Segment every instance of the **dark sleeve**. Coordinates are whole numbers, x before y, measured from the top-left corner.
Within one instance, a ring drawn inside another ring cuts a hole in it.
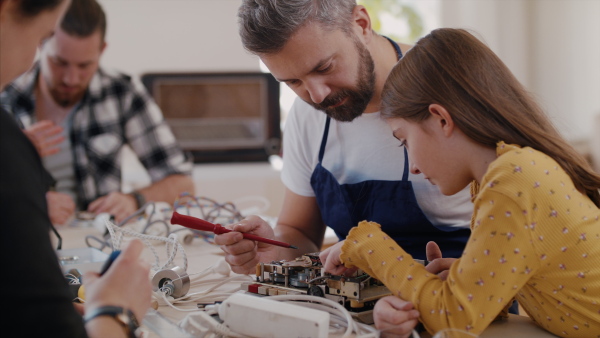
[[[50,224],[45,197],[47,185],[47,177],[35,148],[6,111],[0,109],[0,215],[2,215],[2,256],[6,262],[3,273],[4,291],[2,322],[2,327],[9,332],[10,336],[29,337],[87,337],[81,316],[74,309],[68,287],[49,236]]]

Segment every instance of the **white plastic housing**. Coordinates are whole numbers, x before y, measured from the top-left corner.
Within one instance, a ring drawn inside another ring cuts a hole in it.
[[[275,337],[328,337],[330,316],[328,312],[317,310],[286,302],[271,300],[266,297],[255,296],[242,293],[235,293],[225,300],[219,307],[218,312],[225,325],[234,332],[254,337],[268,338]]]

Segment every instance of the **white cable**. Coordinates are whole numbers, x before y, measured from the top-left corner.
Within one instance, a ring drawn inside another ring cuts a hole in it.
[[[314,304],[312,299],[311,302],[299,301],[289,301],[292,303],[298,305],[323,311],[330,313],[330,322],[332,322],[333,326],[337,325],[339,330],[339,327],[343,327],[347,330],[350,326],[353,332],[356,332],[357,336],[361,333],[358,327],[356,322],[351,318],[349,324],[348,319],[343,312],[326,305],[315,303]]]
[[[210,292],[216,288],[210,288],[210,290],[206,290],[194,293],[189,294],[184,297],[175,300],[179,303],[195,301],[210,299],[211,297],[215,297],[217,295],[221,295],[230,296],[236,292],[240,291],[241,287],[236,287],[229,290],[222,291],[218,293]],[[222,299],[216,299],[219,300],[224,300]]]
[[[270,202],[266,197],[255,195],[251,195],[253,196],[248,196],[242,197],[235,199],[232,203],[238,207],[245,202],[252,202],[256,201],[263,205],[248,207],[239,211],[244,216],[246,216],[265,213],[270,207]]]
[[[189,314],[189,315],[180,322],[179,326],[187,331],[192,331],[191,333],[195,336],[204,337],[219,337],[219,335],[225,337],[243,338],[247,336],[245,336],[232,331],[223,324],[218,322],[207,313],[202,311]],[[193,332],[195,331],[189,329],[189,325],[196,329],[200,332]],[[209,327],[207,328],[201,325],[203,323],[208,324]],[[207,336],[208,333],[214,333],[210,336]]]
[[[191,334],[195,337],[206,338],[210,337],[214,337],[216,335],[212,332],[213,325],[210,325],[207,327],[202,326],[198,317],[203,316],[199,314],[193,314],[197,317],[192,317],[192,314],[185,317],[178,325],[180,327]]]
[[[224,292],[222,293],[212,293],[208,295],[200,296],[193,299],[193,303],[194,302],[212,303],[219,302],[223,301],[233,294],[234,293],[228,292]],[[188,300],[190,301],[184,301],[187,302],[191,302],[192,300]]]
[[[196,307],[192,310],[188,309],[181,309],[174,306],[176,304],[197,303],[201,301],[208,302],[214,302],[223,301],[234,293],[240,290],[241,286],[238,286],[232,289],[218,292],[213,291],[224,284],[237,281],[240,282],[245,282],[252,280],[250,276],[244,275],[237,275],[224,279],[226,280],[211,280],[220,282],[205,290],[189,294],[179,298],[168,300],[163,292],[160,292],[161,296],[170,307],[180,311],[197,311]]]
[[[189,294],[188,296],[190,297],[194,297],[194,299],[199,298],[201,298],[208,294],[208,292],[215,293],[210,291],[214,290],[215,289],[214,288],[208,291],[203,291]],[[221,293],[226,293],[230,295],[236,292],[241,290],[241,287],[235,287],[230,289],[221,291]]]
[[[201,279],[207,276],[211,273],[216,273],[221,275],[227,277],[229,276],[231,272],[231,268],[224,258],[220,259],[216,263],[200,272],[192,274],[190,274],[190,277],[194,275],[202,275],[196,279]]]
[[[182,255],[183,265],[182,267],[186,272],[188,263],[184,248],[179,242],[175,234],[170,234],[168,238],[144,234],[143,234],[120,227],[116,225],[109,220],[105,220],[105,225],[110,233],[113,244],[113,250],[118,250],[120,247],[122,239],[125,234],[134,237],[141,239],[154,255],[155,259],[155,264],[152,265],[153,270],[158,271],[169,268],[173,262],[179,250],[181,251]],[[168,256],[167,262],[160,266],[160,258],[154,246],[149,241],[151,240],[158,241],[166,243],[166,249]]]
[[[353,331],[357,331],[358,329],[355,325],[355,323],[348,311],[341,305],[331,300],[324,298],[306,295],[278,295],[274,296],[270,296],[269,299],[275,300],[286,301],[306,301],[317,302],[328,305],[333,308],[341,312],[344,316],[348,325],[343,337],[350,337]]]
[[[375,338],[379,336],[379,331],[368,325],[356,322],[347,310],[341,305],[331,300],[324,298],[306,295],[279,295],[269,297],[269,299],[284,301],[289,301],[302,306],[314,308],[324,311],[330,312],[333,324],[342,325],[346,324],[346,330],[343,337],[349,337],[354,332],[356,333],[356,337],[365,338]],[[413,329],[412,338],[419,338],[418,333]]]
[[[245,275],[241,275],[243,276],[234,276],[223,279],[217,280],[215,281],[219,281],[218,283],[211,287],[207,289],[193,293],[194,294],[204,294],[209,292],[224,284],[234,281],[238,281],[243,282],[253,281],[252,277]],[[239,288],[241,286],[238,286],[238,290]]]
[[[165,302],[165,304],[178,311],[185,312],[195,312],[199,310],[197,309],[184,309],[178,308],[173,305],[169,299],[167,299],[166,293],[162,292],[158,292],[162,295],[162,297]]]
[[[237,274],[230,276],[228,271],[225,275],[225,271],[219,271],[218,269],[221,264],[222,263],[218,262],[208,269],[206,269],[201,272],[193,275],[201,275],[194,278],[191,284],[196,286],[205,284],[209,284],[215,282],[217,287],[223,284],[234,281],[252,281],[254,280],[251,276],[247,275],[241,275]],[[205,280],[201,280],[213,273],[218,273],[221,277]],[[210,289],[206,291],[210,291]]]
[[[375,338],[379,337],[380,332],[373,327],[365,324],[356,322],[347,310],[341,305],[334,301],[324,298],[306,295],[279,295],[267,297],[268,299],[278,301],[287,301],[299,305],[331,313],[330,322],[330,333],[335,333],[336,328],[346,328],[342,337],[350,337],[354,331],[356,338]],[[209,330],[216,335],[211,337],[246,337],[238,332],[233,332],[224,325],[212,318],[209,314],[217,313],[220,304],[206,306],[205,311],[197,311],[188,315],[180,322],[179,326],[190,331],[190,326],[205,333],[199,335],[198,332],[191,332],[196,336],[205,337]],[[413,338],[420,338],[419,334],[413,330],[412,335]],[[209,327],[202,326],[201,323],[209,325]]]

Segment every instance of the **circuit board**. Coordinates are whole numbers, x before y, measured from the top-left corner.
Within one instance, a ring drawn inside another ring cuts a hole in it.
[[[323,271],[323,267],[319,257],[319,253],[308,253],[294,260],[286,261],[274,261],[270,263],[259,263],[256,267],[256,283],[245,283],[241,286],[248,292],[265,296],[292,294],[304,294],[328,298],[344,306],[356,320],[369,324],[373,324],[372,311],[376,301],[385,296],[391,295],[389,289],[380,281],[359,270],[350,276],[344,276],[332,275]]]

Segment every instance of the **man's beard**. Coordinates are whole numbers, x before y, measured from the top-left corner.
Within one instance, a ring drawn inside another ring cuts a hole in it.
[[[356,89],[343,89],[331,94],[320,103],[307,102],[313,107],[324,112],[330,117],[338,121],[345,122],[349,122],[362,115],[373,96],[375,87],[375,76],[373,59],[367,49],[355,38],[355,46],[359,55],[359,60],[358,79]],[[331,108],[330,107],[340,103],[343,99],[347,99],[345,103],[339,106]]]
[[[84,91],[79,91],[75,92],[71,95],[66,95],[54,88],[49,88],[50,93],[54,100],[56,104],[64,108],[70,107],[74,105],[82,99]]]

